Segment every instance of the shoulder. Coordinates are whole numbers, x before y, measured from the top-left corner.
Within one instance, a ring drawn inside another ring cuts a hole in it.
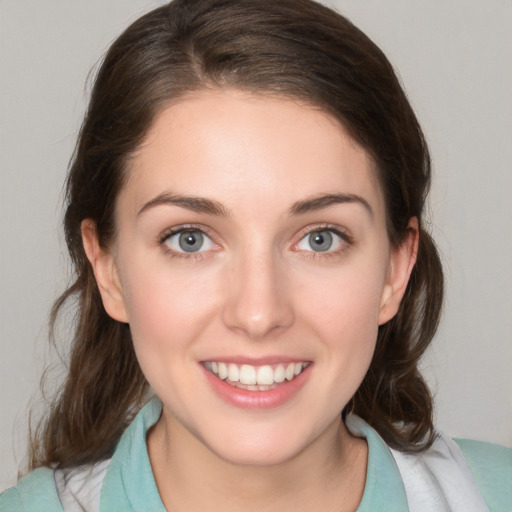
[[[512,511],[512,460],[511,450],[495,445],[473,441],[456,441],[443,434],[439,434],[431,447],[418,453],[404,453],[391,450],[402,476],[411,510],[443,510],[486,511],[497,512]]]
[[[57,489],[60,500],[66,512],[94,512],[100,509],[100,496],[102,485],[110,463],[110,459],[90,465],[82,466],[73,468],[60,470],[56,470],[54,476]]]
[[[99,510],[104,481],[108,480],[110,484],[105,494],[109,505],[105,506],[105,510],[128,510],[128,506],[120,509],[117,505],[122,497],[119,493],[125,493],[125,479],[130,476],[130,492],[136,493],[141,483],[141,473],[149,482],[154,495],[159,498],[153,478],[145,442],[147,431],[159,418],[161,411],[161,403],[153,399],[142,409],[122,436],[116,448],[113,458],[84,466],[55,470],[48,468],[38,468],[19,480],[18,484],[0,494],[0,512],[94,512]],[[115,462],[113,471],[111,471],[111,462]]]
[[[512,449],[502,446],[485,442],[469,440],[462,440],[456,439],[455,441],[460,448],[472,472],[487,503],[491,510],[507,510],[512,509]]]
[[[24,477],[18,482],[17,486],[7,490],[0,495],[0,510],[3,512],[39,512],[43,510],[46,512],[64,512],[58,496],[54,478],[54,471],[48,468],[38,468]]]
[[[102,482],[110,461],[108,460],[93,465],[54,471],[48,468],[38,468],[27,475],[18,482],[17,486],[7,490],[0,495],[0,512],[39,512],[43,510],[47,512],[72,512],[76,511],[87,512],[93,512],[99,509],[99,501]]]

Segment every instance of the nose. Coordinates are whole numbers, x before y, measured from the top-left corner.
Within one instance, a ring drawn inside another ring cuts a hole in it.
[[[269,254],[252,254],[248,251],[248,255],[237,260],[228,277],[225,290],[227,295],[223,310],[223,320],[226,326],[231,329],[243,334],[252,340],[262,340],[289,327],[294,322],[294,314],[292,302],[284,273],[273,255]]]

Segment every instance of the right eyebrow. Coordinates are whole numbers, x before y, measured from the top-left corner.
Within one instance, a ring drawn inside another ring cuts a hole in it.
[[[191,211],[219,216],[227,216],[230,214],[221,203],[210,199],[192,196],[186,196],[165,192],[157,196],[145,203],[137,213],[137,217],[138,217],[145,212],[155,207],[163,205],[172,205],[187,209]]]
[[[373,210],[368,201],[359,195],[348,193],[338,193],[334,194],[324,194],[296,202],[292,206],[289,211],[289,215],[296,215],[324,209],[333,205],[351,203],[363,206],[367,213],[373,218],[374,214]]]

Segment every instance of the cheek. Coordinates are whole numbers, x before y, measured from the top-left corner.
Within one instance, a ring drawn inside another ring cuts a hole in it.
[[[329,366],[337,376],[352,387],[351,392],[355,392],[367,371],[372,359],[377,338],[380,303],[385,273],[382,267],[360,271],[348,268],[332,271],[323,275],[318,274],[305,277],[300,288],[297,292],[299,313],[305,329],[312,331],[315,337],[322,340]]]
[[[173,357],[177,357],[179,350],[197,338],[213,313],[215,306],[215,281],[199,272],[176,271],[176,266],[166,261],[163,265],[148,265],[141,267],[134,264],[123,273],[128,278],[123,281],[123,289],[133,341],[139,360],[146,358],[165,358],[166,353],[172,353]],[[137,270],[144,267],[143,271]]]
[[[298,302],[302,305],[303,312],[310,312],[310,317],[318,319],[318,324],[323,325],[326,329],[339,330],[341,335],[345,330],[355,333],[359,330],[363,333],[370,329],[372,333],[377,329],[384,278],[384,271],[377,268],[364,270],[360,272],[342,268],[328,272],[302,275],[302,284],[297,291]]]
[[[344,371],[345,377],[349,374],[353,374],[356,380],[365,373],[372,359],[378,332],[378,307],[379,301],[374,289],[363,287],[361,281],[351,283],[344,281],[336,292],[325,298],[323,302],[319,301],[318,306],[318,311],[325,311],[325,334],[324,338],[328,340],[332,354],[345,366]]]
[[[130,329],[137,359],[142,371],[151,387],[161,396],[167,396],[169,389],[177,389],[181,382],[185,381],[192,366],[192,361],[194,342],[198,338],[206,322],[205,317],[212,308],[208,298],[213,295],[207,291],[204,281],[201,288],[192,278],[185,279],[169,271],[159,272],[157,267],[153,267],[150,272],[130,274],[130,279],[125,286]],[[173,393],[172,399],[176,405],[181,399],[179,394]]]

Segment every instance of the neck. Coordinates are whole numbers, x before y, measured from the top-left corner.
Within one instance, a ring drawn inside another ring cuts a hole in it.
[[[278,464],[268,465],[250,465],[233,463],[219,457],[173,419],[164,415],[148,435],[148,450],[159,493],[168,512],[197,511],[206,512],[222,510],[228,512],[242,509],[247,512],[302,511],[320,510],[336,512],[355,510],[361,501],[365,483],[367,459],[367,446],[365,441],[351,436],[341,419],[331,424],[325,432],[292,458]]]

